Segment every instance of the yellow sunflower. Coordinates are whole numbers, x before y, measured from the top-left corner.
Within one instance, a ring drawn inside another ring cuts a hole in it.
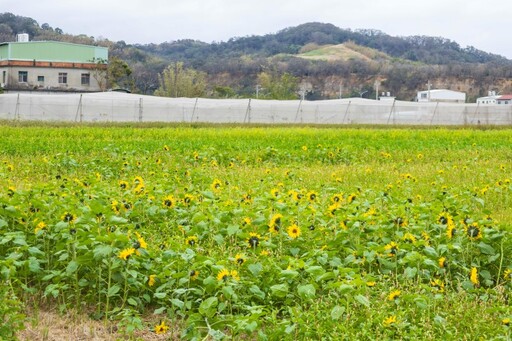
[[[301,231],[299,227],[295,224],[292,224],[294,225],[289,226],[287,230],[288,236],[293,239],[295,239],[299,237],[301,233]]]

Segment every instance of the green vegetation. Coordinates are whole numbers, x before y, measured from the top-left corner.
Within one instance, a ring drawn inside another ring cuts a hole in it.
[[[272,70],[280,76],[288,74],[312,86],[305,99],[309,100],[339,98],[340,84],[344,85],[342,96],[347,97],[368,90],[366,98],[375,98],[374,86],[375,80],[381,82],[380,91],[389,91],[402,100],[412,100],[418,90],[423,90],[428,81],[436,87],[464,91],[471,100],[487,94],[490,89],[504,94],[512,91],[512,60],[470,47],[464,48],[447,38],[422,36],[394,37],[377,30],[362,29],[353,31],[322,23],[308,23],[284,29],[274,34],[233,38],[225,42],[209,43],[186,39],[158,44],[130,45],[123,41],[113,42],[106,39],[99,40],[85,35],[75,36],[63,33],[62,29],[52,27],[46,23],[40,25],[33,19],[14,15],[10,13],[2,13],[0,17],[0,41],[13,41],[16,33],[26,32],[35,40],[52,40],[101,45],[109,48],[109,56],[126,62],[132,72],[129,78],[121,77],[125,87],[144,94],[152,94],[159,86],[159,78],[169,66],[181,62],[186,70],[207,74],[205,97],[255,97],[258,75],[264,70]],[[303,52],[311,51],[313,47],[323,56],[330,54],[332,58],[304,58]],[[344,46],[343,51],[328,52],[333,46]],[[294,89],[295,98],[299,98],[298,89]],[[111,78],[111,84],[118,82],[118,78]],[[275,98],[271,93],[266,97]]]
[[[182,326],[182,339],[206,338],[317,339],[510,339],[512,310],[508,302],[512,285],[512,225],[510,130],[424,129],[375,129],[371,128],[169,125],[76,125],[14,126],[4,123],[0,128],[3,143],[0,152],[0,270],[4,298],[0,310],[6,330],[0,328],[0,338],[10,338],[24,320],[23,307],[54,307],[61,312],[88,313],[91,318],[116,323],[125,338],[135,338],[137,330],[151,330],[166,336],[171,325]]]

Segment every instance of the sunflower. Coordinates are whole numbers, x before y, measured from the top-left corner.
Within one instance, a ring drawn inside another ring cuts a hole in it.
[[[397,319],[396,316],[393,315],[388,317],[383,321],[383,325],[386,327],[388,327],[392,325],[397,323]]]
[[[249,237],[247,240],[248,243],[250,247],[255,248],[258,246],[261,239],[261,237],[259,234],[251,232],[249,235]]]
[[[164,145],[163,148],[164,151],[168,151],[171,149],[166,145]]]
[[[445,268],[447,266],[447,262],[445,257],[442,257],[438,259],[438,263],[440,267],[441,268]]]
[[[221,190],[222,182],[220,180],[216,179],[215,178],[211,185],[212,190],[216,191],[220,191]]]
[[[234,280],[239,281],[240,279],[240,278],[237,271],[236,270],[232,270],[230,273],[230,275]]]
[[[477,222],[474,222],[464,227],[467,235],[471,240],[475,240],[483,238],[482,237],[482,231]]]
[[[235,263],[238,265],[242,265],[246,260],[245,256],[242,254],[237,254],[235,257]]]
[[[335,194],[331,197],[331,201],[336,204],[339,203],[341,203],[343,200],[343,194]]]
[[[245,217],[242,221],[242,226],[247,226],[252,224],[251,218],[247,217]]]
[[[509,318],[506,318],[502,319],[502,324],[505,326],[510,326],[511,322],[511,319]]]
[[[131,255],[135,253],[135,248],[128,248],[121,250],[118,256],[120,259],[124,260],[128,260],[128,259]]]
[[[471,283],[472,283],[476,286],[480,285],[479,284],[478,273],[478,271],[476,267],[472,267],[471,271],[470,272],[470,279]]]
[[[197,279],[199,275],[199,271],[195,270],[191,270],[189,274],[190,280],[192,280],[192,281]]]
[[[504,271],[503,278],[506,280],[512,281],[512,271],[511,269],[507,269]]]
[[[443,281],[439,279],[434,279],[436,280],[431,280],[430,283],[435,290],[436,288],[438,292],[444,292],[444,283]]]
[[[120,188],[122,189],[126,189],[128,186],[129,185],[127,181],[121,180],[118,183]]]
[[[196,236],[188,236],[186,240],[186,244],[190,246],[194,246],[198,241],[198,237]]]
[[[169,327],[165,325],[165,323],[163,320],[159,325],[155,326],[155,333],[158,334],[164,334],[168,331]]]
[[[336,212],[337,212],[340,207],[340,204],[338,203],[334,203],[328,207],[327,212],[328,216],[333,217],[334,217]]]
[[[269,231],[273,233],[277,233],[280,229],[283,216],[280,214],[274,214],[271,218],[269,224]]]
[[[395,291],[391,291],[387,297],[387,298],[389,301],[393,301],[399,297],[401,293],[401,291],[399,290],[393,290]]]
[[[292,224],[294,225],[289,226],[287,230],[288,236],[293,239],[295,239],[299,237],[301,233],[301,231],[299,227],[295,224]]]
[[[139,247],[135,248],[137,249],[140,248],[147,249],[147,244],[141,235],[137,232],[135,232],[137,239],[137,243]]]
[[[307,198],[310,202],[314,202],[317,199],[318,195],[316,192],[312,191],[308,192],[306,196]]]
[[[74,222],[76,218],[72,213],[66,212],[61,216],[61,220],[65,222],[72,223]]]
[[[43,222],[41,222],[43,221],[39,222],[36,226],[34,230],[35,235],[36,234],[40,231],[44,229],[47,225]]]
[[[229,279],[230,275],[230,271],[226,269],[222,269],[217,275],[217,280],[220,281],[227,281]]]
[[[280,190],[276,188],[272,188],[270,192],[271,196],[277,198],[280,194]]]
[[[164,207],[171,208],[175,206],[176,202],[173,196],[171,195],[169,195],[164,198],[162,203]]]
[[[347,202],[350,203],[351,203],[356,200],[357,196],[354,194],[350,194],[347,199]]]
[[[448,239],[450,239],[454,237],[456,233],[455,224],[452,222],[450,222],[447,226],[446,234],[447,234]]]
[[[385,245],[385,250],[389,252],[388,255],[389,257],[395,256],[398,250],[398,245],[394,242],[393,241]]]
[[[148,284],[150,287],[154,286],[154,285],[156,281],[156,275],[150,275],[148,279]]]
[[[192,202],[194,200],[194,196],[189,194],[185,194],[184,198],[182,200],[183,204],[187,206],[189,206]]]

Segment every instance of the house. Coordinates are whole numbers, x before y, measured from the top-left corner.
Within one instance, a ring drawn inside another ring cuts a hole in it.
[[[465,103],[466,99],[466,94],[462,92],[455,91],[446,89],[434,89],[430,90],[420,91],[417,94],[417,102],[440,102],[461,103]]]
[[[38,91],[89,92],[104,91],[105,83],[105,78],[108,56],[108,49],[104,47],[93,46],[52,41],[28,41],[28,35],[18,35],[18,42],[10,42],[0,43],[0,85],[7,91]]]
[[[496,100],[497,104],[500,105],[512,105],[512,95],[508,94],[510,95],[505,95],[499,96]]]

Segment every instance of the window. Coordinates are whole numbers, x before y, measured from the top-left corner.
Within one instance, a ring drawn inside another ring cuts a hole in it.
[[[21,83],[27,83],[28,79],[28,72],[26,71],[19,71],[18,74],[18,81]]]
[[[58,83],[59,82],[61,84],[67,84],[67,73],[59,73]]]
[[[43,83],[44,83],[44,76],[38,76],[37,78],[38,82]]]
[[[6,82],[6,71],[3,71],[2,76],[2,83],[5,84]]]
[[[90,74],[86,73],[87,74],[81,74],[81,84],[84,85],[90,85]]]
[[[421,93],[421,98],[423,99],[427,99],[427,94],[425,93]]]

